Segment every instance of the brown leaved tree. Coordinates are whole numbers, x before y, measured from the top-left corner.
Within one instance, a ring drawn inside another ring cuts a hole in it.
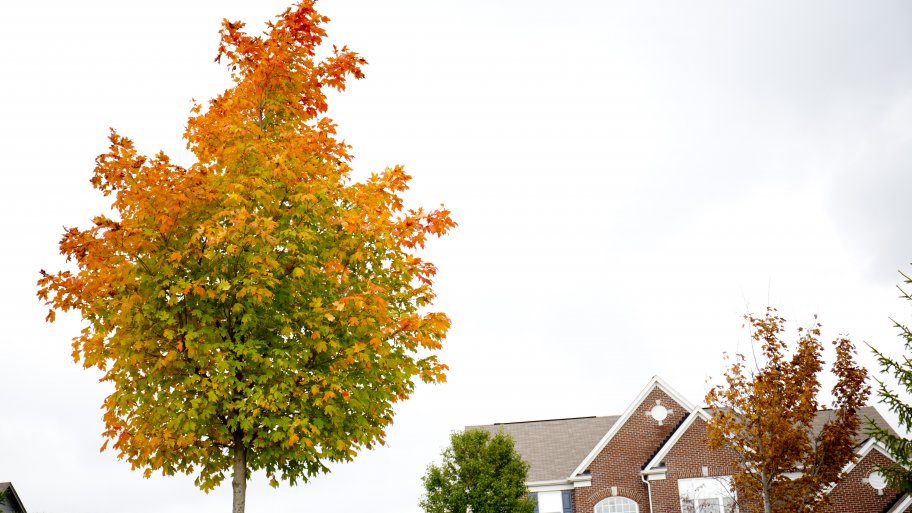
[[[869,394],[866,371],[854,361],[855,349],[849,338],[841,337],[832,342],[836,355],[831,371],[837,380],[832,390],[833,410],[821,424],[818,396],[821,387],[820,376],[824,366],[819,323],[798,331],[798,338],[793,352],[782,337],[786,321],[772,307],[761,317],[746,315],[753,341],[759,345],[760,354],[755,365],[749,367],[743,355],[737,355],[725,375],[725,383],[711,388],[706,400],[714,412],[708,428],[710,447],[729,446],[737,455],[737,471],[732,480],[739,502],[750,509],[767,513],[803,513],[816,511],[827,501],[825,490],[839,479],[842,469],[855,458],[854,440],[862,425],[856,411],[865,404]]]

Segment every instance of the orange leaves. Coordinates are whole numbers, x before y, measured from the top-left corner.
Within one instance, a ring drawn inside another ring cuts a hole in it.
[[[772,512],[793,512],[808,513],[817,509],[827,496],[822,491],[837,480],[843,467],[854,458],[854,439],[860,427],[857,411],[865,402],[869,393],[865,371],[853,361],[854,348],[848,338],[835,339],[836,359],[832,369],[838,383],[833,390],[835,415],[820,427],[816,421],[820,415],[817,397],[820,387],[819,373],[823,370],[822,345],[819,339],[821,331],[818,323],[798,331],[798,339],[790,356],[789,345],[782,337],[786,321],[773,309],[769,309],[764,317],[746,316],[754,342],[758,344],[762,359],[749,369],[743,356],[737,355],[725,375],[726,384],[713,387],[705,399],[715,411],[707,429],[711,447],[728,446],[739,454],[738,473],[733,477],[740,496],[748,500],[766,502]]]
[[[364,77],[361,67],[367,64],[367,61],[346,47],[338,48],[333,46],[333,56],[322,63],[318,69],[318,73],[321,85],[330,87],[340,91],[345,89],[346,76],[350,74],[357,79]]]
[[[289,479],[305,479],[324,469],[324,462],[349,460],[359,448],[383,442],[384,428],[393,420],[393,403],[408,397],[417,379],[443,383],[446,369],[431,353],[439,349],[451,322],[444,314],[431,312],[436,267],[418,254],[430,236],[442,236],[455,226],[447,209],[405,211],[402,196],[411,178],[399,165],[358,184],[351,179],[349,146],[336,138],[336,126],[326,115],[326,88],[343,89],[348,78],[362,78],[363,59],[345,46],[320,59],[325,19],[305,0],[280,15],[262,36],[247,36],[242,23],[224,22],[217,56],[230,67],[236,84],[206,105],[193,104],[184,138],[197,161],[187,169],[174,165],[164,153],[151,158],[138,154],[131,140],[111,130],[109,147],[97,160],[91,184],[111,200],[112,216],[96,216],[90,229],[66,228],[59,245],[71,268],[40,275],[38,297],[49,306],[48,322],[60,311],[78,310],[86,328],[72,340],[75,361],[102,369],[115,392],[104,402],[105,437],[133,467],[166,472],[198,472],[197,485],[211,490],[224,476],[223,447],[248,448],[252,469],[287,469]]]

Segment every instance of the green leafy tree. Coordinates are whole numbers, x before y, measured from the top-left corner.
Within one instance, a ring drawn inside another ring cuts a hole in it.
[[[314,11],[313,0],[304,0],[277,17],[260,37],[245,34],[242,23],[224,21],[217,60],[226,60],[235,85],[204,106],[195,105],[184,136],[197,161],[188,167],[176,166],[162,152],[152,158],[139,154],[130,140],[112,131],[109,150],[97,158],[91,184],[111,201],[110,214],[97,215],[88,229],[66,228],[59,249],[72,267],[55,273],[40,272],[39,295],[50,307],[49,322],[58,311],[76,310],[86,326],[73,340],[73,358],[86,367],[97,367],[114,390],[103,402],[106,443],[135,468],[151,472],[196,474],[196,484],[207,492],[232,474],[234,513],[244,512],[246,484],[250,471],[263,470],[275,487],[281,478],[293,484],[327,470],[326,463],[351,460],[359,450],[384,442],[384,428],[393,421],[393,403],[408,398],[416,380],[444,381],[446,367],[435,357],[450,324],[445,314],[432,311],[434,265],[417,256],[430,236],[442,236],[455,225],[447,210],[404,210],[402,196],[411,178],[397,165],[358,183],[350,180],[349,147],[335,137],[335,125],[327,116],[326,87],[343,91],[347,77],[361,78],[364,60],[346,47],[323,50],[325,17]]]
[[[425,490],[425,495],[419,504],[428,513],[533,513],[534,505],[528,498],[525,483],[529,466],[515,450],[512,438],[508,435],[500,432],[493,435],[485,430],[472,430],[451,434],[451,445],[442,452],[442,462],[440,466],[430,464],[422,480]]]
[[[878,469],[894,487],[905,492],[912,492],[912,440],[897,435],[869,421],[867,430],[875,439],[884,444],[895,460],[894,464]],[[912,393],[912,361],[908,356],[898,359],[889,357],[872,347],[884,374],[891,376],[907,394]],[[875,376],[877,383],[877,393],[881,402],[887,405],[889,409],[897,415],[899,424],[907,430],[912,429],[912,406],[906,403],[904,397]],[[912,352],[912,331],[905,325],[893,320],[895,327],[899,329],[907,353]],[[900,286],[901,297],[912,302],[912,297]],[[912,278],[905,274],[901,273],[906,284],[912,284]]]

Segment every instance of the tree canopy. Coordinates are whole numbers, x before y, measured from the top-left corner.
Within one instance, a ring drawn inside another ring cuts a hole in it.
[[[759,344],[760,357],[755,366],[749,366],[742,355],[738,355],[725,375],[725,384],[713,387],[707,395],[707,402],[714,411],[708,427],[710,447],[729,446],[737,455],[737,472],[732,479],[740,502],[754,505],[765,513],[798,513],[815,511],[826,499],[823,490],[837,481],[844,466],[855,459],[854,440],[861,427],[857,409],[865,405],[869,392],[865,370],[854,362],[855,349],[849,338],[839,337],[832,342],[836,356],[831,370],[837,381],[832,390],[834,415],[821,426],[816,427],[814,422],[819,412],[820,375],[823,365],[820,323],[799,330],[794,352],[789,357],[789,346],[782,338],[785,322],[774,309],[768,309],[764,317],[746,316],[753,341]]]
[[[908,432],[912,426],[912,406],[907,403],[905,398],[912,392],[912,361],[907,356],[901,359],[892,358],[881,352],[872,348],[876,355],[883,373],[895,379],[906,395],[901,395],[883,381],[877,378],[877,394],[881,402],[885,403],[890,410],[897,415],[899,423]],[[873,423],[869,423],[868,428],[872,436],[886,447],[895,460],[894,464],[879,469],[895,488],[908,493],[912,492],[912,440],[897,435]],[[907,325],[894,321],[895,327],[899,329],[907,353],[912,352],[912,333]],[[912,302],[912,297],[900,286],[901,297]],[[912,284],[912,278],[902,273],[905,284]]]
[[[529,466],[514,449],[513,440],[509,435],[499,432],[493,435],[486,430],[470,430],[460,433],[452,433],[450,446],[442,452],[442,461],[440,465],[430,464],[422,481],[426,492],[419,505],[428,513],[532,513],[536,506],[528,499],[525,482]]]
[[[381,442],[393,416],[393,403],[410,397],[416,378],[429,382],[444,381],[446,368],[435,356],[451,322],[444,313],[433,311],[435,266],[417,256],[430,236],[442,236],[456,225],[446,209],[405,209],[402,196],[411,178],[399,165],[357,183],[350,178],[350,148],[336,137],[336,127],[327,116],[327,88],[343,91],[348,77],[362,78],[363,58],[346,47],[324,49],[326,17],[316,12],[312,0],[304,0],[275,18],[260,37],[244,33],[244,23],[224,21],[216,60],[227,64],[235,85],[205,105],[195,103],[184,137],[196,161],[184,168],[160,153],[151,158],[140,154],[131,140],[111,130],[109,150],[98,156],[91,184],[110,200],[110,213],[95,216],[89,228],[65,228],[59,249],[71,265],[55,273],[41,272],[38,295],[50,306],[48,321],[59,311],[77,310],[86,326],[72,341],[74,359],[86,367],[97,367],[114,389],[103,403],[106,445],[147,476],[154,472],[195,474],[198,487],[209,491],[233,470],[236,511],[242,511],[247,471],[263,469],[274,486],[281,478],[293,484],[326,470],[326,463],[350,460],[360,450]]]

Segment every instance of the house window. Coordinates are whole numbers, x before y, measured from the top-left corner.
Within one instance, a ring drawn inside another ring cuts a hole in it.
[[[719,476],[693,479],[680,479],[678,484],[682,513],[733,513],[737,511],[735,497],[732,491],[730,476]]]
[[[594,513],[639,513],[638,504],[634,501],[624,497],[609,497],[596,504],[594,509]]]

